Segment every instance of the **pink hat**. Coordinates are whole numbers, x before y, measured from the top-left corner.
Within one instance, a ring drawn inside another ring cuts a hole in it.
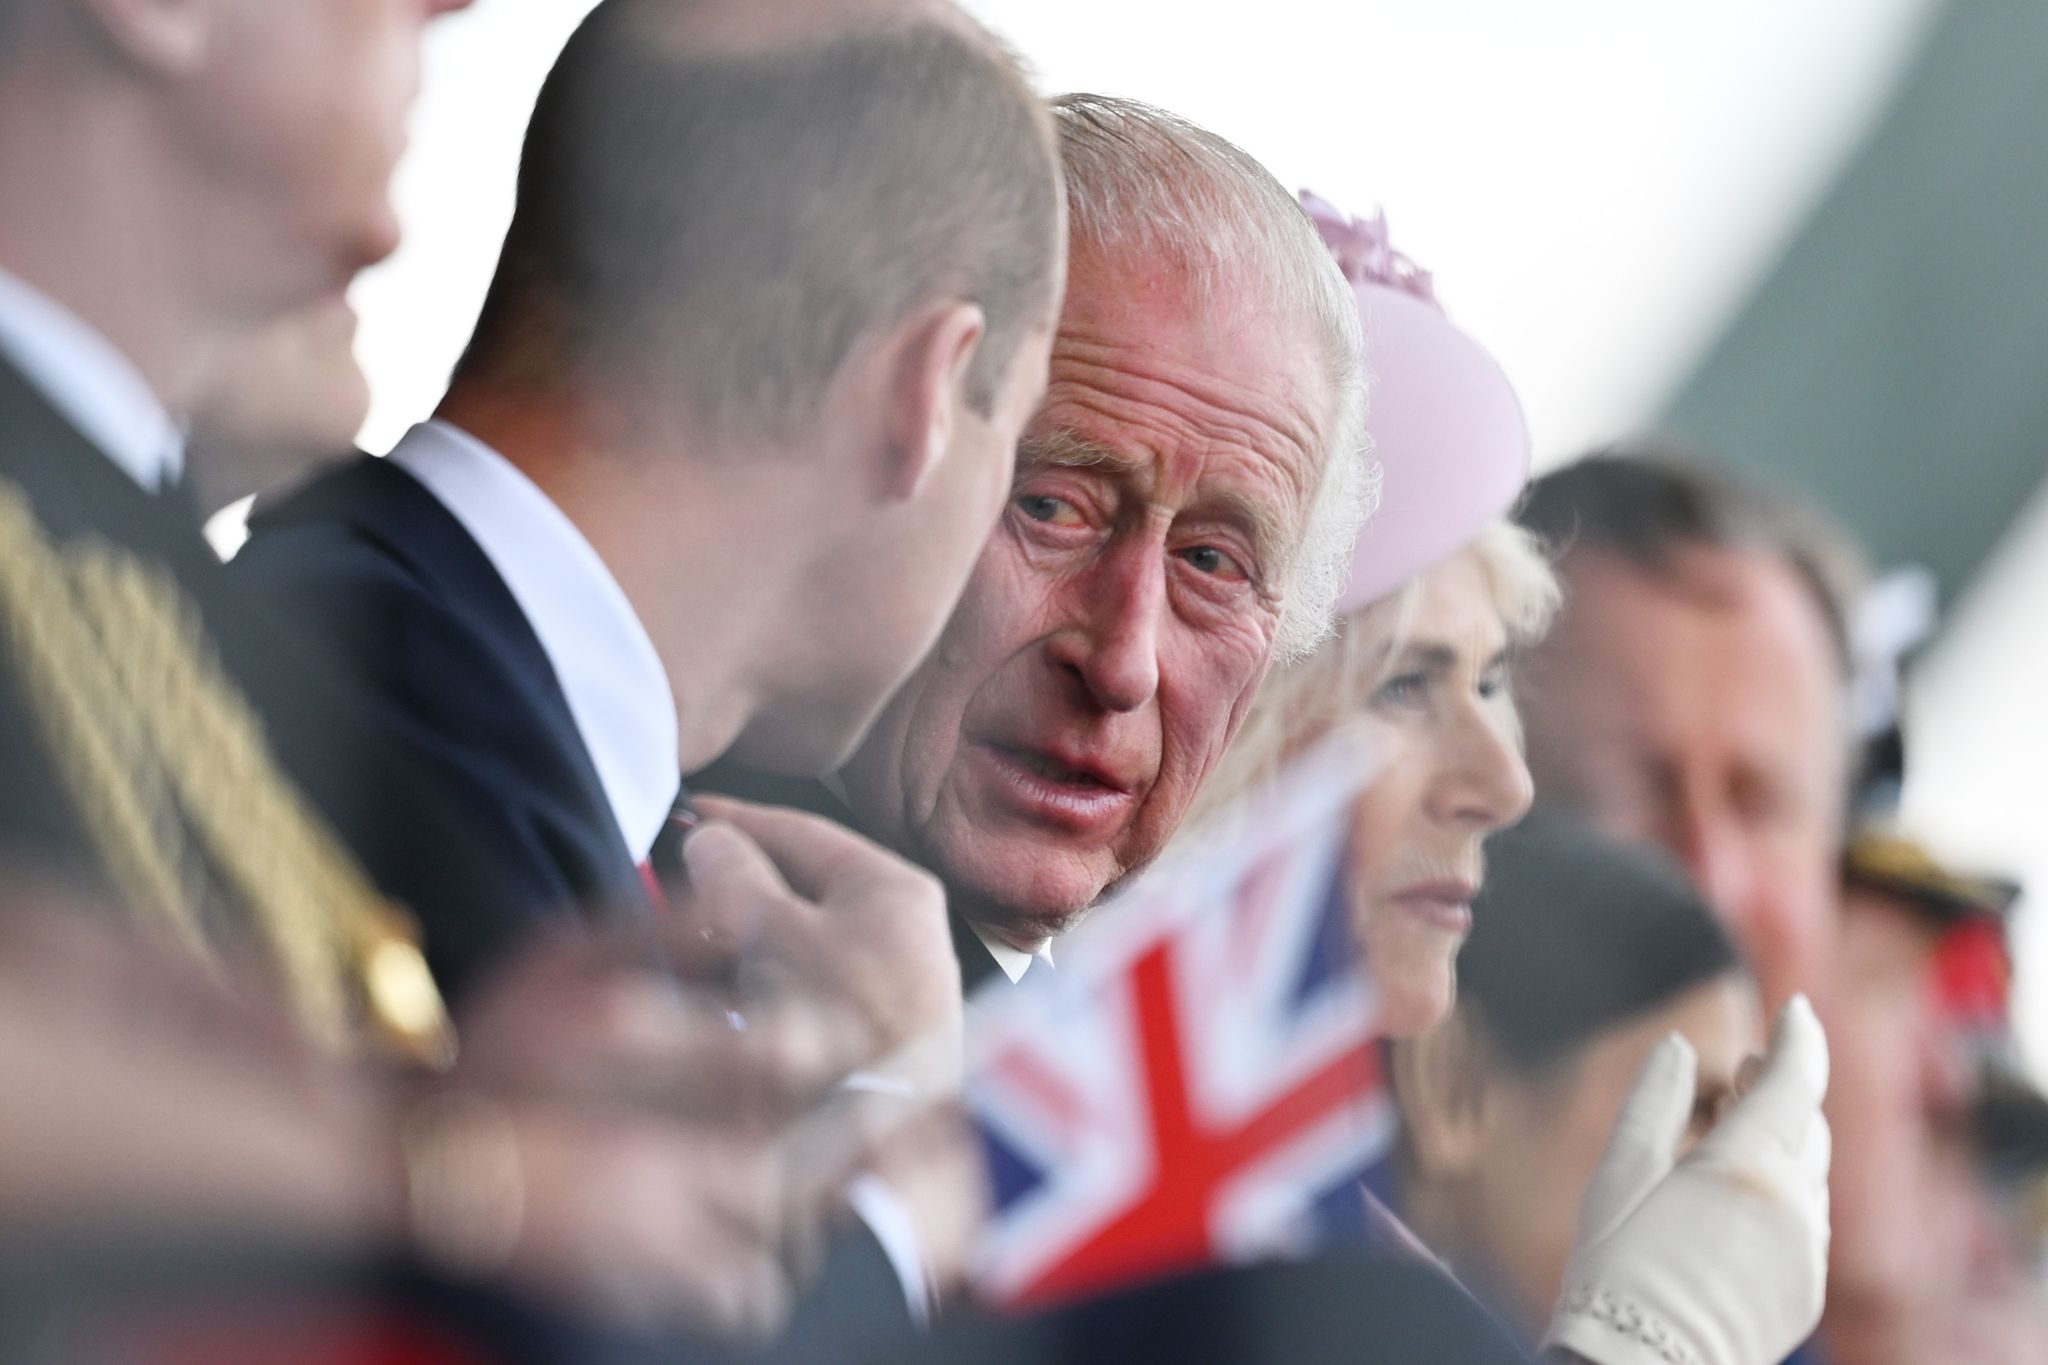
[[[1368,427],[1383,478],[1379,508],[1360,533],[1347,586],[1337,606],[1345,614],[1387,593],[1471,541],[1488,522],[1506,512],[1527,482],[1531,442],[1522,410],[1503,370],[1476,341],[1452,324],[1434,297],[1431,276],[1389,246],[1384,213],[1367,220],[1351,219],[1306,190],[1300,198],[1354,289],[1364,328],[1370,389]]]

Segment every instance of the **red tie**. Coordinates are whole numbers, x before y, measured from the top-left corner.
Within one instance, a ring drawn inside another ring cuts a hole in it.
[[[703,819],[688,803],[687,791],[679,796],[655,838],[648,858],[637,866],[651,904],[658,913],[670,908],[670,888],[686,888],[688,882],[687,867],[682,856],[682,847],[687,834]]]

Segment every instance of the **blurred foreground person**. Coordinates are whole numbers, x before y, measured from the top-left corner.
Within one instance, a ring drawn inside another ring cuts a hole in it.
[[[0,18],[0,274],[0,908],[99,919],[108,927],[13,940],[9,1069],[1,1195],[9,1229],[68,1227],[128,1247],[160,1218],[344,1248],[358,1258],[410,1252],[479,1284],[504,1284],[635,1323],[690,1321],[757,1330],[782,1312],[790,1292],[785,1237],[811,1221],[779,1132],[865,1052],[826,975],[747,1003],[743,1034],[713,989],[680,999],[674,981],[705,954],[694,936],[543,944],[519,965],[519,999],[470,1030],[464,1064],[443,1080],[453,1040],[406,907],[488,906],[527,891],[467,835],[437,771],[401,750],[330,671],[299,653],[227,584],[182,494],[180,429],[226,354],[274,321],[332,296],[396,242],[387,189],[416,80],[421,27],[457,0],[315,0],[124,7],[51,0],[10,0]],[[730,873],[705,861],[698,895],[728,907],[727,943],[802,958],[815,933],[749,885],[741,914]],[[365,1054],[414,1067],[393,1085]]]
[[[351,443],[369,414],[369,383],[355,357],[356,315],[345,297],[336,293],[292,313],[229,351],[191,418],[188,443],[195,453],[190,473],[192,497],[202,515],[210,515],[241,498],[280,489]]]
[[[1402,1122],[1391,1199],[1426,1241],[1529,1342],[1538,1339],[1560,1294],[1578,1229],[1580,1208],[1632,1086],[1654,1048],[1672,1033],[1684,1038],[1696,1057],[1691,1104],[1677,1152],[1681,1157],[1720,1120],[1737,1098],[1739,1068],[1763,1044],[1755,988],[1717,920],[1686,881],[1659,858],[1612,842],[1560,819],[1537,816],[1491,842],[1487,885],[1474,904],[1474,930],[1458,958],[1459,1004],[1442,1026],[1392,1044],[1390,1068]]]
[[[1390,583],[1373,571],[1370,525],[1332,641],[1269,679],[1207,800],[1221,808],[1342,724],[1360,728],[1379,761],[1355,803],[1343,882],[1365,968],[1379,994],[1387,1037],[1417,1039],[1443,1023],[1456,1001],[1456,963],[1483,880],[1483,841],[1526,811],[1532,797],[1508,675],[1509,655],[1539,639],[1557,604],[1557,584],[1526,532],[1496,524],[1465,546],[1435,544]],[[1803,1338],[1820,1312],[1826,1275],[1828,1126],[1818,1110],[1828,1071],[1826,1040],[1803,998],[1781,1013],[1762,1080],[1693,1153],[1678,1161],[1677,1144],[1694,1104],[1694,1056],[1683,1042],[1659,1046],[1642,1070],[1580,1209],[1579,1228],[1545,1340],[1597,1360],[1710,1359],[1771,1365]],[[1424,383],[1382,383],[1371,420],[1386,479],[1423,487],[1466,488],[1465,470],[1527,469],[1528,437],[1505,376],[1483,350],[1442,341],[1452,325],[1434,311],[1439,361]],[[1387,289],[1415,293],[1414,268],[1333,214],[1320,220],[1368,310]],[[1499,414],[1493,422],[1471,423],[1474,409]]]

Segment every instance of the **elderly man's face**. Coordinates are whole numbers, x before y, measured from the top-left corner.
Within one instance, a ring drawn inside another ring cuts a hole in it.
[[[1061,931],[1115,880],[1154,857],[1170,838],[1232,734],[1270,659],[1284,593],[1283,572],[1302,535],[1334,399],[1306,342],[1240,290],[1198,301],[1179,278],[1139,255],[1080,252],[1073,261],[1044,404],[1026,430],[1011,498],[937,649],[895,699],[845,775],[850,795],[877,834],[941,874],[984,928],[1025,948]]]

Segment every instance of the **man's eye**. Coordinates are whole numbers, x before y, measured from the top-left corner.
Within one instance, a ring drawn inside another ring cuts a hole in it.
[[[1186,548],[1177,552],[1184,561],[1201,573],[1212,576],[1230,578],[1241,578],[1245,576],[1244,571],[1235,558],[1225,551],[1213,546],[1199,545]]]
[[[1027,493],[1016,496],[1015,504],[1028,518],[1043,523],[1071,522],[1078,516],[1072,505],[1063,499],[1048,495]]]
[[[1487,670],[1478,681],[1477,690],[1479,696],[1484,700],[1492,700],[1507,693],[1510,686],[1510,671],[1506,664],[1498,664]]]

